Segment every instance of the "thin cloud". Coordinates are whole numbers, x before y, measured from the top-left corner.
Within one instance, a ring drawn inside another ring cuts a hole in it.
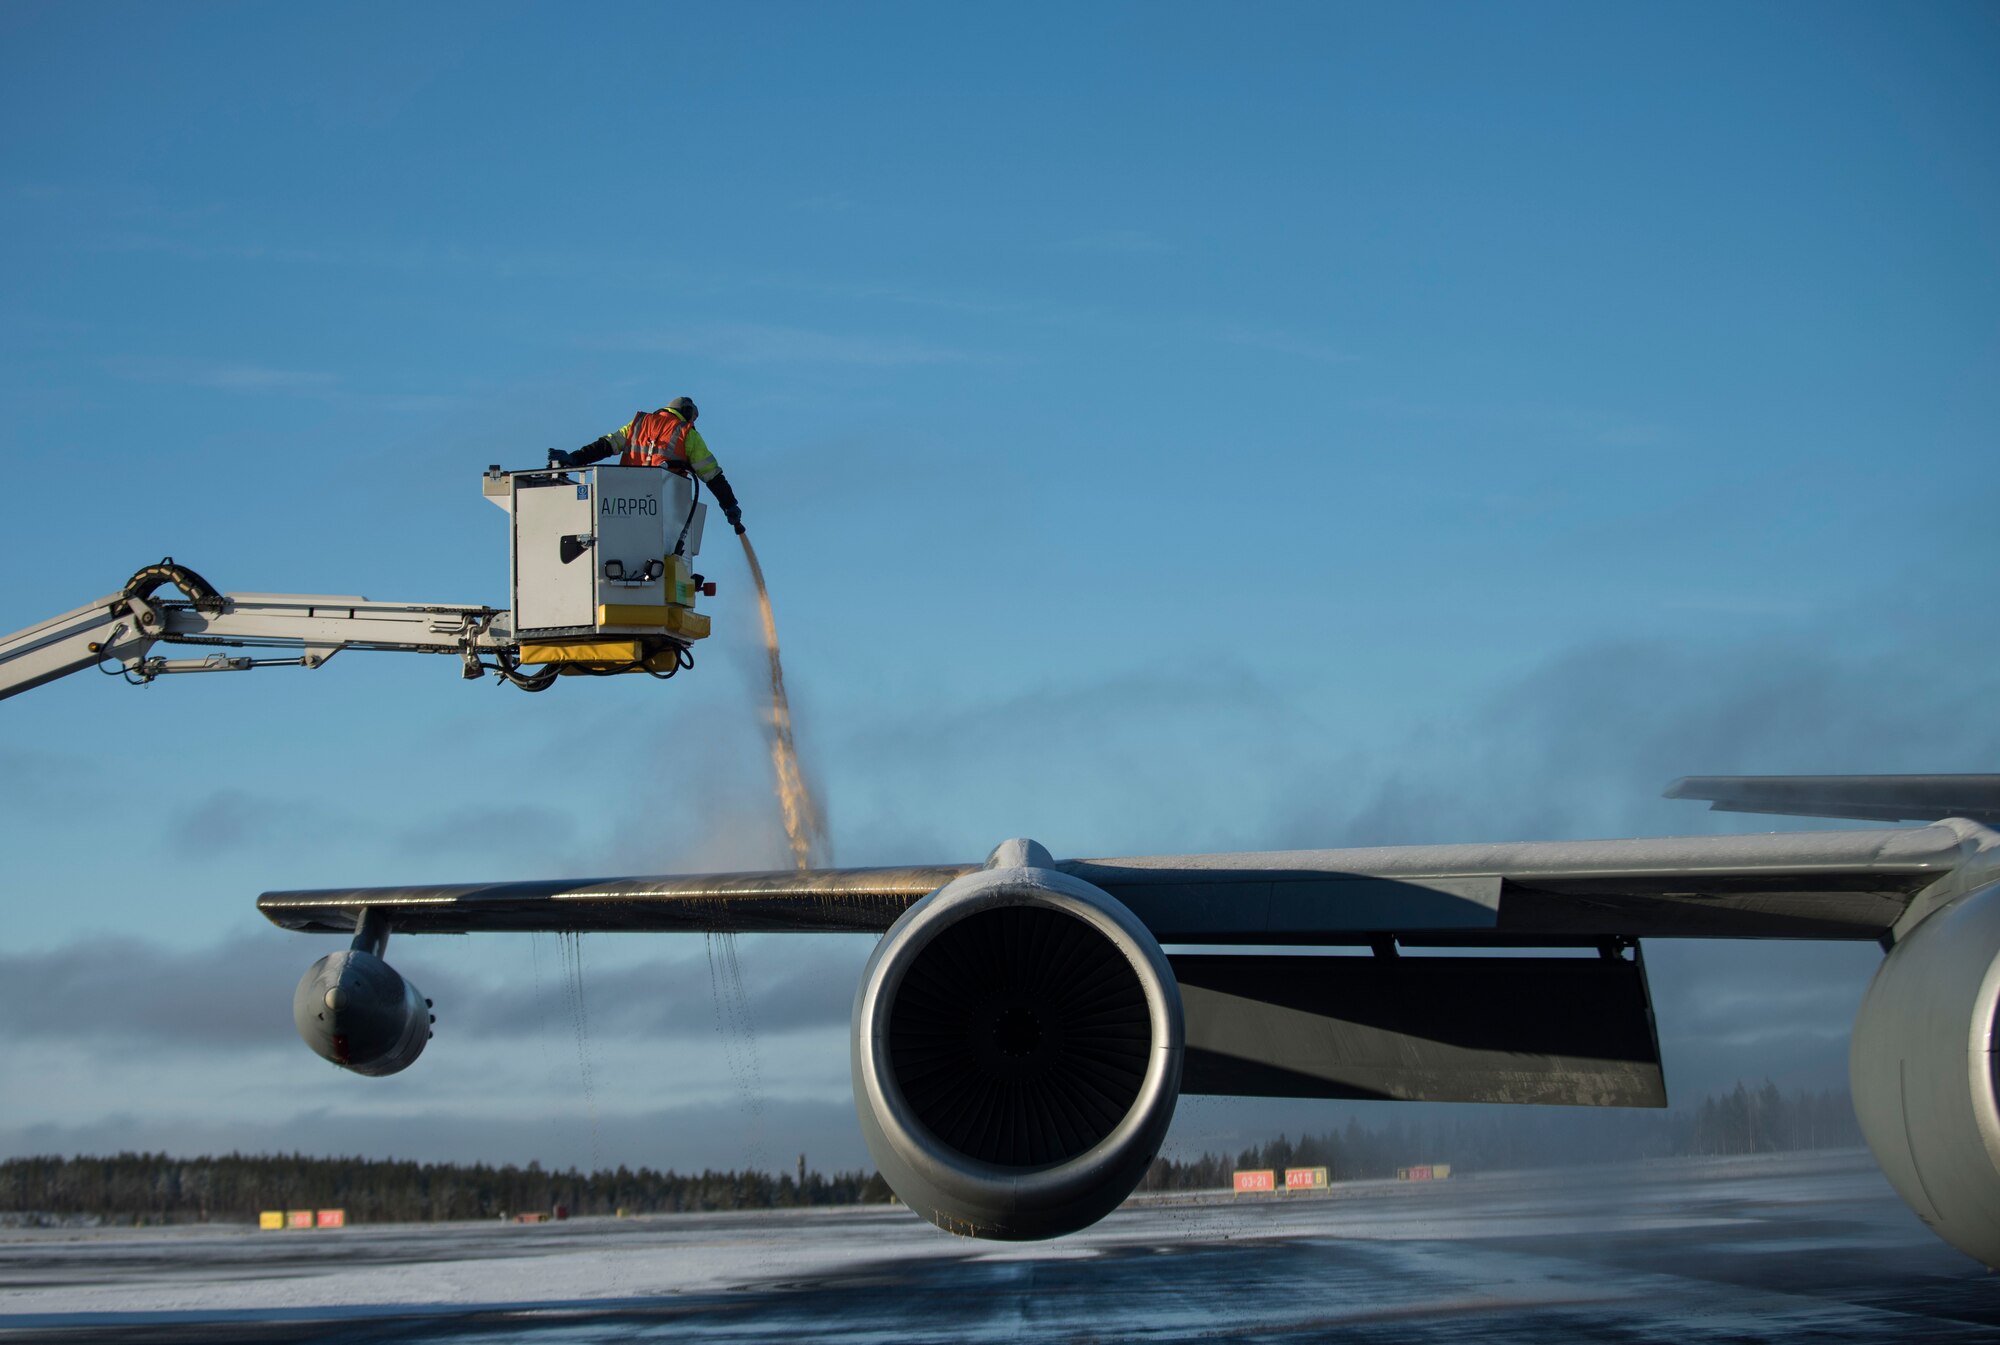
[[[1206,329],[1211,335],[1227,344],[1330,365],[1354,363],[1358,357],[1349,351],[1314,339],[1281,329],[1259,327],[1227,322]]]
[[[188,1156],[243,1153],[310,1153],[427,1162],[540,1163],[556,1170],[622,1163],[683,1170],[736,1169],[789,1170],[800,1153],[819,1172],[870,1168],[852,1105],[840,1101],[772,1095],[764,1097],[752,1127],[740,1106],[730,1102],[600,1112],[594,1119],[533,1109],[387,1108],[367,1107],[290,1110],[227,1121],[183,1113],[115,1111],[89,1121],[67,1124],[41,1123],[0,1127],[0,1155],[162,1152]]]
[[[835,192],[807,197],[796,202],[794,208],[804,212],[818,214],[835,214],[844,213],[852,209],[855,203],[852,197],[847,194]]]
[[[1715,615],[1796,621],[1811,615],[1812,604],[1799,600],[1770,598],[1753,594],[1708,593],[1686,595],[1664,600],[1661,605],[1667,610]]]
[[[336,940],[308,939],[273,927],[235,934],[200,948],[186,949],[130,937],[94,937],[36,953],[0,953],[0,1016],[15,1044],[52,1040],[98,1050],[136,1045],[204,1060],[250,1047],[303,1050],[292,1036],[289,1007],[296,982],[314,960],[345,945]],[[585,964],[583,991],[592,1036],[648,1042],[707,1042],[716,1034],[716,962],[704,939],[689,936],[666,941],[667,953],[636,964]],[[406,935],[389,956],[438,1003],[455,1042],[507,1045],[536,1036],[567,1037],[573,1030],[557,999],[565,995],[554,949],[537,942],[531,962],[546,965],[547,988],[527,994],[515,973],[465,965],[456,940],[446,947]],[[800,936],[759,942],[738,957],[752,1020],[760,1033],[844,1030],[871,942],[850,936]],[[493,940],[553,939],[545,935],[495,934]]]
[[[1106,309],[1044,299],[957,292],[864,281],[827,280],[824,276],[781,273],[741,276],[736,282],[745,287],[839,301],[850,305],[873,304],[922,309],[962,316],[1014,320],[1046,327],[1069,327],[1092,325],[1129,330],[1130,324],[1118,321]]]
[[[185,203],[149,182],[125,179],[63,180],[59,182],[22,181],[12,184],[10,195],[29,206],[78,211],[93,221],[115,220],[140,221],[159,227],[208,226],[228,212],[228,204],[215,200]]]
[[[307,797],[229,787],[191,796],[172,809],[161,824],[165,844],[178,854],[208,859],[241,854],[281,854],[296,857],[304,853],[347,850],[349,839],[368,823],[348,808]],[[590,850],[574,815],[559,808],[537,804],[461,806],[381,835],[387,854],[403,859],[479,860],[517,874],[574,871]]]
[[[984,363],[991,359],[950,347],[917,341],[888,339],[775,325],[725,323],[702,327],[685,333],[670,332],[635,334],[606,344],[615,349],[701,356],[729,363],[756,364],[823,364],[895,367]]]
[[[341,381],[338,375],[327,371],[285,369],[246,363],[197,361],[165,357],[126,357],[107,361],[106,367],[115,376],[131,382],[249,393],[278,393],[327,392],[337,387]]]
[[[1059,246],[1067,250],[1126,256],[1155,256],[1169,254],[1178,250],[1175,245],[1152,233],[1135,229],[1107,229],[1084,234],[1064,240]]]
[[[1562,444],[1585,448],[1634,448],[1658,446],[1674,439],[1672,428],[1659,422],[1618,411],[1579,405],[1525,404],[1449,404],[1380,398],[1363,398],[1351,403],[1357,410],[1393,419],[1531,432],[1549,445]]]
[[[1668,641],[1605,642],[1567,651],[1460,714],[1440,718],[1384,758],[1349,764],[1338,778],[1322,771],[1314,783],[1297,779],[1289,792],[1300,804],[1273,836],[1283,845],[1385,844],[1477,839],[1529,839],[1746,828],[1748,823],[1658,798],[1668,781],[1685,774],[1977,770],[2000,758],[2000,731],[1984,711],[1989,692],[1977,674],[1937,659],[1915,667],[1902,651],[1851,652],[1857,637],[1828,632],[1697,647]]]
[[[507,861],[544,858],[552,853],[565,854],[574,849],[579,838],[576,821],[570,813],[540,804],[474,806],[452,810],[400,831],[390,842],[397,854],[417,856],[479,854]]]
[[[283,1041],[294,986],[311,959],[300,957],[311,945],[273,930],[234,935],[197,950],[175,949],[152,941],[126,937],[94,937],[37,953],[0,953],[0,1018],[14,1043],[36,1040],[71,1042],[93,1049],[121,1043],[141,1043],[203,1053],[231,1051]]]
[[[116,378],[135,383],[253,396],[280,395],[364,408],[387,414],[423,414],[450,410],[476,400],[471,395],[433,392],[391,392],[359,389],[349,386],[343,376],[332,371],[291,369],[241,362],[192,360],[169,357],[131,356],[106,360],[104,367]]]
[[[295,851],[324,844],[342,835],[347,822],[334,810],[305,799],[293,799],[269,793],[230,788],[210,791],[186,800],[170,812],[163,827],[167,845],[180,855],[207,856],[249,851]]]

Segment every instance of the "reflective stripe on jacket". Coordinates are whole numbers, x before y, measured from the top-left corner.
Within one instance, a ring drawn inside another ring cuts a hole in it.
[[[674,465],[686,466],[704,482],[714,479],[720,468],[699,432],[672,410],[663,409],[636,414],[627,424],[608,436],[614,447],[622,451],[621,465],[663,467]]]

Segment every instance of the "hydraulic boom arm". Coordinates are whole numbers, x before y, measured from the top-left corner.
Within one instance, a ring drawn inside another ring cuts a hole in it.
[[[507,471],[494,466],[481,477],[481,494],[510,516],[510,609],[473,605],[376,602],[357,596],[221,592],[171,557],[140,570],[115,594],[0,639],[0,700],[92,666],[140,684],[166,673],[233,671],[276,665],[316,668],[344,648],[457,655],[468,681],[490,672],[523,690],[543,691],[562,674],[600,676],[642,672],[664,680],[693,665],[692,644],[709,636],[709,618],[695,611],[696,597],[716,592],[690,565],[699,551],[704,513],[694,481],[656,468],[615,466]],[[152,652],[161,643],[213,649],[199,657],[169,658]],[[221,649],[283,650],[287,658],[224,653]],[[180,596],[155,597],[169,586]]]
[[[245,593],[220,594],[193,572],[169,559],[139,572],[123,591],[0,639],[0,700],[92,666],[139,683],[167,673],[245,670],[261,666],[317,667],[343,648],[457,654],[469,679],[488,671],[513,672],[516,647],[506,611],[482,606],[376,602],[354,596]],[[151,652],[159,644],[294,651],[290,657],[264,658],[215,652],[202,657],[166,658]],[[153,593],[170,583],[186,597],[160,601]]]

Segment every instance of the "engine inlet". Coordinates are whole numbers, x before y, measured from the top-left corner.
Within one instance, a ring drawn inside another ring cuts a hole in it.
[[[1079,918],[1047,907],[1008,906],[973,914],[940,933],[907,970],[890,1014],[889,1054],[904,1096],[916,1119],[953,1150],[982,1162],[1011,1167],[1038,1167],[1067,1161],[1101,1143],[1129,1112],[1144,1080],[1152,1038],[1149,1007],[1139,978],[1123,951]]]
[[[1145,926],[1110,894],[1062,871],[1031,841],[1010,841],[998,847],[983,869],[962,875],[910,907],[877,944],[857,992],[851,1053],[858,1121],[877,1168],[908,1207],[955,1234],[1013,1240],[1057,1237],[1098,1220],[1134,1189],[1159,1148],[1178,1098],[1185,1032],[1178,988],[1164,953]]]

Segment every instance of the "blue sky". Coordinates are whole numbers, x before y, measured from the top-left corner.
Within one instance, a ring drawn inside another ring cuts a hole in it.
[[[86,602],[168,552],[226,588],[504,604],[505,520],[477,497],[477,471],[578,444],[676,393],[694,394],[772,578],[803,742],[844,862],[964,859],[1023,832],[1065,855],[1755,827],[1654,798],[1672,775],[1712,771],[1993,769],[1993,451],[2000,407],[2000,19],[1990,6],[196,6],[11,4],[0,13],[0,433],[13,487],[0,507],[7,629]],[[452,985],[468,1031],[395,1081],[336,1078],[290,1039],[287,987],[319,947],[263,931],[250,903],[266,887],[561,873],[753,867],[783,859],[756,722],[757,649],[741,560],[711,546],[717,634],[691,678],[518,693],[460,683],[446,660],[346,654],[322,670],[173,680],[140,691],[82,676],[0,707],[0,839],[15,984],[148,987],[0,1046],[0,1067],[49,1086],[0,1098],[0,1149],[284,1142],[389,1148],[509,1101],[528,1130],[490,1133],[490,1156],[588,1158],[551,948],[520,940],[402,941],[394,959],[424,986]],[[595,1148],[632,1161],[736,1161],[742,1094],[704,1004],[699,946],[597,941]],[[1653,959],[1676,1087],[1762,1074],[1834,1084],[1871,950],[1662,946]],[[747,941],[752,988],[825,983],[818,1011],[770,1006],[757,1057],[772,1145],[804,1133],[855,1157],[838,1024],[865,946]],[[672,1026],[600,1002],[672,977],[698,982]],[[1207,1107],[1182,1142],[1262,1123]],[[526,994],[534,1022],[470,1005]]]

